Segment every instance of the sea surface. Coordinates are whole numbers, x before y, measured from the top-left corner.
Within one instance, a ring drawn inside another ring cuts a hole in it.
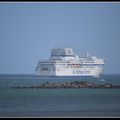
[[[87,81],[96,83],[100,84],[105,83],[111,83],[115,85],[120,85],[120,75],[101,75],[99,78],[87,77],[37,77],[33,75],[18,75],[12,74],[14,75],[0,75],[0,117],[120,117],[120,89],[92,89],[88,88],[72,89],[41,89],[14,89],[11,87],[20,86],[28,86],[37,85],[41,83],[48,82],[56,82],[77,81]]]

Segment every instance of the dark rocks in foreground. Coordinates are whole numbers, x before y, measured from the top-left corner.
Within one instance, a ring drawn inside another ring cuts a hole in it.
[[[120,85],[113,85],[108,83],[102,84],[97,84],[83,81],[79,82],[81,81],[72,81],[74,82],[69,82],[61,83],[57,82],[53,83],[46,82],[38,85],[32,86],[19,86],[13,87],[11,88],[18,89],[40,89],[55,88],[108,88],[106,89],[111,88],[120,88]]]

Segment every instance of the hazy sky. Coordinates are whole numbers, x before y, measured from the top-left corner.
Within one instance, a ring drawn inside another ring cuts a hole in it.
[[[107,59],[104,69],[103,73],[120,73],[120,3],[82,3],[75,3],[0,3],[0,74],[7,73],[35,73],[35,68],[37,64],[38,60],[48,59],[50,55],[51,48],[58,47],[72,47],[76,52],[78,54],[84,55],[86,49],[91,54],[99,57],[103,57]]]

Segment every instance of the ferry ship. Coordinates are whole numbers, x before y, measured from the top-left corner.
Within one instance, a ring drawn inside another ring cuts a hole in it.
[[[82,57],[79,56],[74,54],[74,52],[72,48],[55,48],[51,50],[51,55],[49,59],[47,60],[42,60],[38,62],[36,69],[36,75],[39,76],[86,76],[99,77],[103,70],[105,59],[103,58],[99,58],[95,56],[90,56],[87,52],[86,56]]]

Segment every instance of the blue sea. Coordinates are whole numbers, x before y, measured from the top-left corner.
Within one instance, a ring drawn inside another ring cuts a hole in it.
[[[84,81],[93,82],[97,84],[107,83],[111,83],[115,85],[120,85],[120,75],[102,75],[98,78],[86,77],[37,77],[33,75],[18,75],[12,74],[14,75],[0,75],[0,117],[120,117],[120,89],[92,89],[88,88],[76,89],[14,89],[11,87],[20,86],[28,86],[37,85],[41,83],[48,82],[57,82],[76,81]]]

